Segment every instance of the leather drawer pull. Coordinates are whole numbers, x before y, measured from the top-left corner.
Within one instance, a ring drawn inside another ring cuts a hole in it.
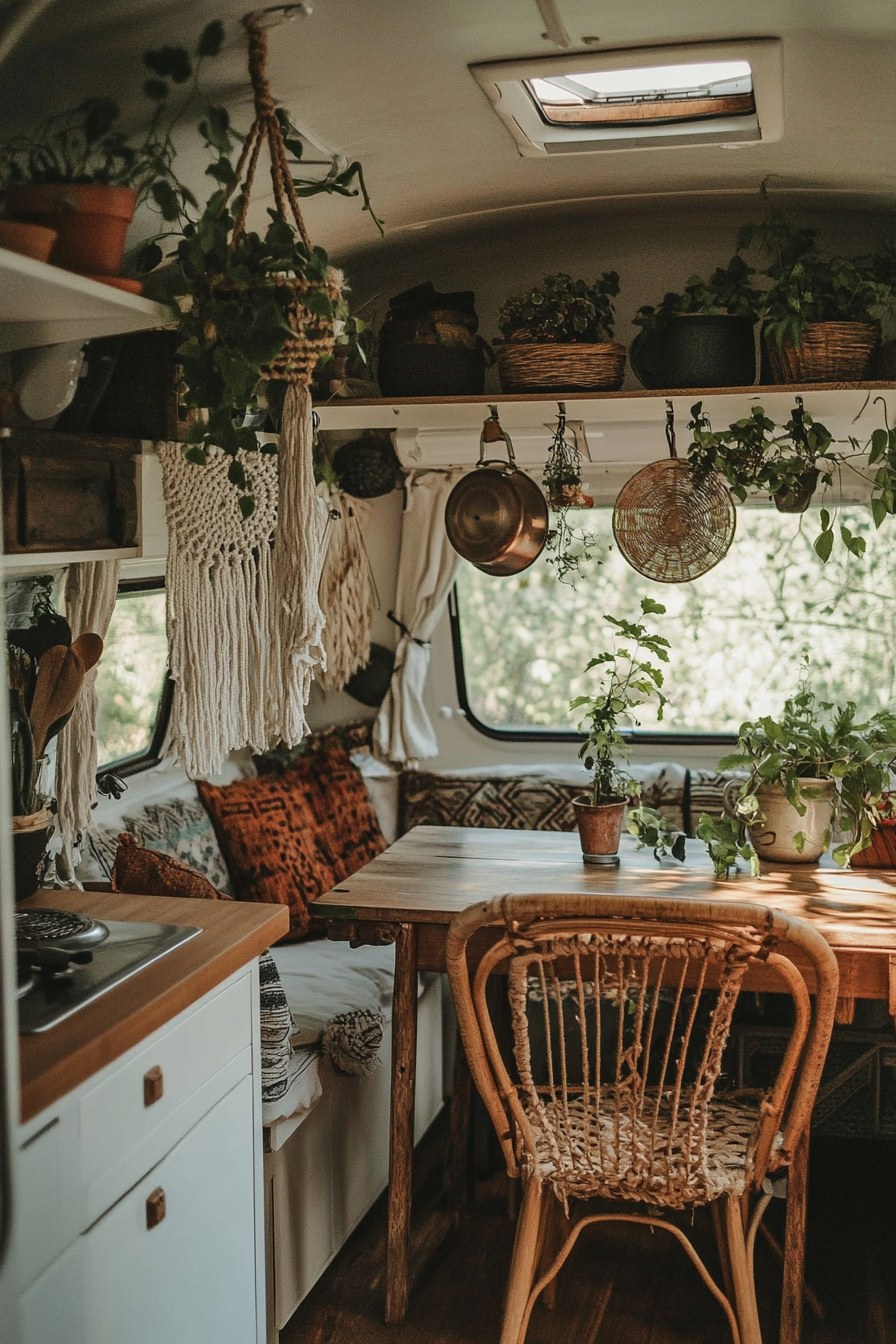
[[[148,1107],[159,1101],[163,1097],[164,1088],[163,1073],[161,1067],[155,1066],[145,1073],[143,1080],[144,1106]]]
[[[158,1187],[146,1198],[146,1225],[148,1230],[152,1230],[162,1222],[166,1215],[166,1199],[163,1187]]]

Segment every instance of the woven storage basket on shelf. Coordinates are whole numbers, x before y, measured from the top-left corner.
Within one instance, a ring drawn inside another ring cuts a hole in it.
[[[813,322],[806,326],[799,347],[786,340],[782,347],[766,337],[767,350],[774,383],[800,383],[830,381],[859,381],[866,377],[871,357],[880,342],[880,329],[875,323],[843,322]]]
[[[497,354],[501,386],[503,392],[544,392],[617,390],[622,386],[627,348],[619,343],[520,343],[510,342],[499,347]]]

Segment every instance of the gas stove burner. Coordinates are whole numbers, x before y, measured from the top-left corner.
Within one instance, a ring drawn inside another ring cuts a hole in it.
[[[27,944],[62,944],[67,947],[83,947],[102,942],[108,935],[108,930],[104,924],[76,912],[43,908],[17,911],[15,916],[17,942]]]

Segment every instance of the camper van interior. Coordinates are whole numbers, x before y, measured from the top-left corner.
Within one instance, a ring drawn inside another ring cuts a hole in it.
[[[894,1344],[896,1329],[896,9],[880,0],[676,0],[304,0],[247,11],[233,0],[0,0],[0,559],[9,709],[0,714],[0,1333],[3,1344],[713,1344]]]

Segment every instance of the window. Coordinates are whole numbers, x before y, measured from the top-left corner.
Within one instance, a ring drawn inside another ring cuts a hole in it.
[[[667,616],[651,618],[651,626],[671,642],[665,689],[671,700],[660,723],[646,707],[634,736],[653,741],[727,741],[745,718],[776,712],[796,687],[804,648],[810,660],[812,684],[822,698],[838,702],[854,699],[864,714],[896,701],[896,528],[886,525],[876,532],[867,509],[858,505],[842,509],[842,521],[867,541],[866,555],[859,561],[838,548],[825,567],[811,546],[818,531],[818,512],[813,508],[799,520],[767,508],[739,508],[735,541],[725,559],[701,579],[685,585],[661,585],[642,578],[612,548],[574,589],[557,581],[543,557],[518,577],[497,580],[465,565],[457,581],[454,632],[459,697],[473,724],[494,737],[566,739],[573,736],[567,703],[590,687],[584,664],[604,647],[609,634],[602,613],[637,618],[641,596],[650,596],[666,605]],[[610,536],[610,510],[589,513],[593,531]]]
[[[779,140],[783,133],[783,94],[780,38],[749,39],[591,52],[587,54],[545,56],[472,65],[470,69],[525,157],[571,153],[705,145],[731,146]]]
[[[156,581],[149,583],[123,584],[119,592],[98,670],[96,686],[99,702],[97,733],[98,758],[101,768],[123,767],[126,773],[148,766],[158,760],[169,712],[170,686],[167,675],[167,640],[165,616],[165,594]]]

